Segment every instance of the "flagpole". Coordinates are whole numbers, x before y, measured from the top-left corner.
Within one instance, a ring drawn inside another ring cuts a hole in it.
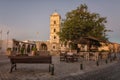
[[[7,32],[7,49],[8,47],[8,41],[9,33],[9,29]]]
[[[1,31],[1,41],[2,39],[2,29]]]
[[[7,45],[6,50],[8,47],[8,32],[7,35]]]
[[[37,37],[36,36],[37,40],[38,42],[38,38],[39,32],[36,33]]]

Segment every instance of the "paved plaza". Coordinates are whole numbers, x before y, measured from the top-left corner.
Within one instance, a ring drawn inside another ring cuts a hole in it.
[[[53,56],[52,60],[54,65],[55,65],[55,71],[54,75],[52,75],[50,74],[48,69],[49,65],[47,64],[18,64],[17,66],[17,70],[12,72],[13,73],[9,73],[11,65],[9,59],[4,55],[0,55],[0,80],[119,80],[120,72],[120,65],[119,61],[115,61],[111,62],[109,62],[109,60],[107,65],[104,60],[101,61],[99,66],[96,66],[96,62],[94,61],[85,61],[84,59],[83,64],[83,70],[80,70],[80,67],[81,59],[78,60],[78,62],[60,62],[59,57],[60,56]],[[114,75],[114,76],[111,75],[115,74]]]

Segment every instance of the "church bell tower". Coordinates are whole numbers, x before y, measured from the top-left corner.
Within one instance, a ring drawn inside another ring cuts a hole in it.
[[[60,32],[60,26],[61,22],[60,24],[61,16],[56,12],[54,12],[50,17],[50,42],[52,50],[58,50],[59,46],[59,44],[60,40],[58,39],[60,39],[58,34],[56,33]]]

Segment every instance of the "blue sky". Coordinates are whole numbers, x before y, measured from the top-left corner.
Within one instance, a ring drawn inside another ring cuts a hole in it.
[[[120,4],[120,0],[0,0],[0,30],[2,30],[2,39],[6,39],[8,29],[10,31],[9,34],[9,39],[16,38],[14,39],[21,40],[45,40],[43,41],[49,40],[49,21],[50,15],[56,10],[61,16],[63,20],[65,18],[65,14],[70,11],[77,8],[80,4],[87,4],[88,8],[89,11],[92,12],[98,13],[102,16],[107,18],[106,28],[109,29],[113,30],[113,32],[109,32],[108,35],[110,41],[112,42],[116,42],[120,43],[120,37],[119,33],[120,29]],[[35,34],[38,32],[39,32],[39,34]]]

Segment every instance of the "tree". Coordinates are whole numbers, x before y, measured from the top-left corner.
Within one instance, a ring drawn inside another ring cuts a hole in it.
[[[107,21],[106,22],[106,17],[102,17],[97,13],[92,13],[88,11],[88,8],[86,4],[82,4],[74,10],[71,10],[73,11],[67,13],[66,15],[66,19],[63,20],[61,24],[62,28],[61,26],[61,32],[58,33],[60,37],[60,40],[63,41],[70,41],[74,42],[75,40],[79,40],[81,36],[82,37],[87,36],[92,36],[102,40],[107,40],[107,37],[105,35],[107,30],[105,26],[105,24]]]

